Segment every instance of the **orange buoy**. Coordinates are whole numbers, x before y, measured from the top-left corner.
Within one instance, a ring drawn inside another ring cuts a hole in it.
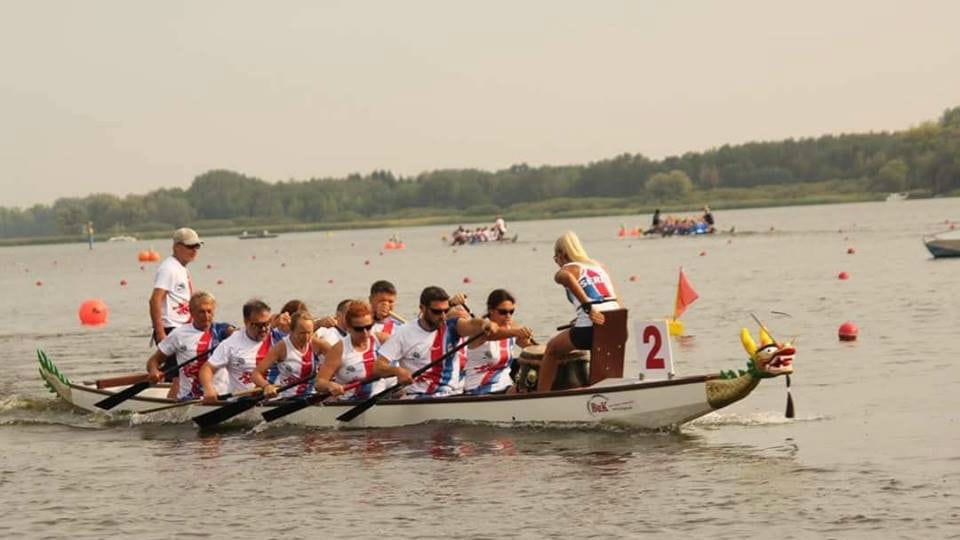
[[[156,262],[160,260],[161,258],[160,253],[151,249],[150,252],[150,261],[152,262]]]
[[[108,308],[100,299],[90,299],[83,302],[79,308],[78,315],[80,320],[83,325],[92,326],[102,325],[107,323],[108,313]]]
[[[847,280],[851,277],[850,276],[847,272],[843,271],[841,271],[838,275],[838,279],[843,280]]]
[[[143,262],[150,262],[151,260],[151,255],[150,251],[144,250],[138,252],[138,261]]]
[[[849,247],[847,250],[847,254],[855,254],[856,252],[856,251],[853,247]]]
[[[395,242],[391,241],[387,241],[384,245],[384,249],[389,250],[396,249],[397,245]]]
[[[405,243],[401,241],[402,242],[397,243],[396,245],[396,249],[405,249]]]
[[[621,238],[626,236],[626,229],[622,227],[621,227],[618,232],[618,237],[622,237]]]
[[[838,330],[838,336],[841,341],[853,341],[857,339],[858,335],[858,328],[853,322],[847,321],[840,326]]]

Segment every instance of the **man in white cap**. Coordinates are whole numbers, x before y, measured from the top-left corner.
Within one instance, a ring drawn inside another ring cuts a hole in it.
[[[193,288],[190,273],[185,266],[196,258],[199,250],[203,243],[196,232],[189,228],[180,228],[173,233],[173,253],[161,263],[156,272],[153,290],[149,300],[149,310],[152,323],[154,342],[159,343],[174,329],[191,321],[189,302],[193,292]],[[176,356],[170,356],[162,367],[162,371],[176,364]],[[176,376],[169,379],[176,387]]]

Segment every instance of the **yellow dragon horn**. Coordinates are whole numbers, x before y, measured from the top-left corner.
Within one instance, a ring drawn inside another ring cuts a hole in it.
[[[754,356],[757,350],[757,346],[755,342],[749,332],[747,328],[741,328],[741,341],[744,348],[751,358]]]
[[[759,335],[761,346],[762,347],[775,343],[775,341],[762,326],[759,331]]]

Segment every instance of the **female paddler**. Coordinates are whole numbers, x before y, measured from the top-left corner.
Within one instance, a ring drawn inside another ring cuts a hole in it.
[[[277,387],[308,377],[317,369],[318,355],[330,354],[332,347],[326,342],[314,337],[314,319],[307,311],[298,311],[290,315],[289,328],[290,332],[274,344],[264,358],[257,363],[257,367],[251,376],[253,383],[264,390],[264,395],[271,397],[277,395]],[[309,394],[313,388],[313,381],[309,380],[283,392],[284,398]]]
[[[513,349],[515,345],[526,347],[532,344],[532,332],[530,328],[514,322],[513,317],[516,310],[516,301],[513,295],[505,289],[496,289],[488,295],[486,317],[498,325],[498,331],[490,336],[485,335],[472,343],[468,348],[466,364],[464,370],[465,380],[464,393],[474,395],[505,392],[512,387],[511,370],[514,360]]]
[[[567,298],[574,306],[576,317],[571,328],[562,331],[551,339],[547,344],[539,372],[537,392],[546,392],[551,390],[556,375],[559,358],[574,350],[591,350],[593,342],[593,327],[604,323],[603,312],[624,307],[617,296],[610,276],[605,266],[589,257],[576,234],[569,230],[555,242],[554,261],[560,268],[553,278],[556,282],[564,287]]]

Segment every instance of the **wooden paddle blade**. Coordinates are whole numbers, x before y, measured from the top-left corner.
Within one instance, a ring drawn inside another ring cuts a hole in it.
[[[208,428],[234,417],[254,407],[260,400],[259,398],[242,398],[234,402],[229,403],[212,411],[205,413],[194,418],[194,422],[201,428]]]
[[[105,410],[109,410],[126,400],[137,395],[138,394],[152,385],[149,381],[143,381],[133,385],[102,400],[94,404],[97,407]]]

